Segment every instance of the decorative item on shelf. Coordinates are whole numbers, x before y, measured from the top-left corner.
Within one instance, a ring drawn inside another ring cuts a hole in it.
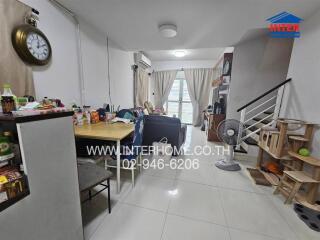
[[[17,100],[17,104],[19,107],[23,106],[27,106],[26,105],[28,102],[28,98],[26,97],[18,97]]]
[[[43,32],[38,29],[37,26],[38,16],[32,13],[26,14],[25,21],[27,23],[16,27],[12,32],[12,42],[13,46],[17,53],[23,61],[29,64],[42,66],[48,64],[50,60],[52,55],[52,51],[51,46],[49,41]]]
[[[281,165],[275,162],[271,162],[271,161],[265,164],[261,168],[263,171],[275,174],[275,176],[280,175],[282,174],[282,170],[280,166]]]
[[[233,53],[225,53],[224,56],[223,67],[223,71],[222,75],[225,76],[231,76],[232,64],[233,57]]]
[[[300,148],[298,152],[301,156],[305,156],[306,157],[310,156],[310,152],[307,148],[301,147],[303,148]]]
[[[14,112],[16,109],[16,96],[12,93],[10,84],[4,84],[4,91],[2,95],[1,96],[1,100],[2,112],[5,114],[11,114],[13,110]]]
[[[222,84],[222,80],[219,78],[218,78],[212,81],[212,87],[218,87]]]

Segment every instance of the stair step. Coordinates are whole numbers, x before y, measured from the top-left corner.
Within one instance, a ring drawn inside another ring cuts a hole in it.
[[[258,145],[258,142],[254,139],[250,137],[244,140],[248,145]]]
[[[243,153],[247,154],[247,152],[241,145],[239,150],[237,149],[236,149],[233,151],[239,153]]]
[[[272,120],[273,119],[266,119],[261,122],[261,123],[266,124],[270,123]],[[253,118],[254,121],[258,122],[262,120],[262,118]]]
[[[258,128],[255,126],[251,126],[251,127],[247,129],[253,132],[257,130]],[[245,125],[246,128],[250,126],[251,125]],[[259,132],[256,133],[259,134]]]
[[[275,112],[273,111],[265,111],[264,114],[270,115],[271,114]]]

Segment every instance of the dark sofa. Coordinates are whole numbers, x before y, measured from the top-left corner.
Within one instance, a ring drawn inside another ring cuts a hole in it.
[[[158,142],[165,136],[174,149],[180,150],[185,141],[187,126],[181,123],[180,119],[171,117],[164,116],[150,115],[144,115],[144,120],[143,145],[144,146],[151,146],[153,142]]]

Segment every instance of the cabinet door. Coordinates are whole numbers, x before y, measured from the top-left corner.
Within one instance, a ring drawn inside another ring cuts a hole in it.
[[[11,207],[2,212],[0,216],[0,227],[1,239],[39,239],[54,240],[58,239],[79,240],[83,240],[83,236],[80,199],[74,134],[72,117],[58,118],[17,124],[22,159],[27,172],[30,190],[30,195]]]

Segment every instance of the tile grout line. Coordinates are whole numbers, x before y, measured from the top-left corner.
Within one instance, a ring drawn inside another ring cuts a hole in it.
[[[168,213],[172,199],[173,198],[169,198],[169,200],[167,208],[165,215],[165,219],[163,225],[161,234],[160,239],[161,240],[162,240],[165,229],[165,226],[167,221]],[[175,179],[174,179],[172,183],[172,187],[174,187],[176,183],[174,182],[176,182]],[[177,173],[175,171],[175,177]]]
[[[301,239],[297,233],[296,233],[295,229],[291,227],[291,226],[284,216],[282,215],[284,214],[281,214],[278,208],[271,198],[271,196],[267,196],[268,199],[276,210],[277,210],[277,212],[281,218],[282,218],[289,228],[294,234],[297,238],[297,239],[301,240]],[[304,240],[303,238],[302,240]]]
[[[228,221],[227,217],[223,204],[222,197],[222,193],[220,188],[218,188],[219,195],[220,201],[221,206],[225,220],[226,224],[229,237],[230,240],[232,240],[230,230]]]
[[[111,215],[111,213],[109,214],[108,210],[104,210],[106,211],[106,215],[105,213],[104,216],[100,222],[96,227],[92,233],[92,235],[91,233],[88,239],[84,239],[86,240],[91,240],[94,235],[98,230],[106,218]],[[113,209],[112,214],[114,211]],[[116,210],[117,212],[117,209]]]
[[[253,234],[262,236],[270,238],[272,240],[276,239],[277,240],[287,240],[284,238],[276,237],[268,235],[263,233],[251,231],[238,228],[234,227],[228,227],[228,228],[243,232]]]

